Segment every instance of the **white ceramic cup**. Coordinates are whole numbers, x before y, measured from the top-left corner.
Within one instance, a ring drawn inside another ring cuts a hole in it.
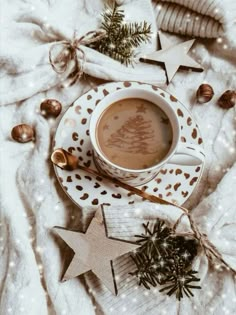
[[[141,87],[139,88],[133,88],[117,90],[103,98],[98,104],[91,115],[90,126],[90,137],[93,148],[94,161],[98,169],[108,175],[133,186],[143,185],[145,183],[153,179],[164,166],[167,163],[181,165],[199,165],[203,163],[205,155],[201,146],[190,143],[183,143],[180,139],[180,126],[177,114],[169,103],[156,93],[151,91],[147,91]],[[156,104],[159,108],[163,110],[169,119],[172,127],[173,138],[171,147],[167,155],[157,164],[145,169],[127,169],[117,165],[107,159],[107,158],[100,149],[97,141],[96,130],[99,119],[105,110],[114,103],[120,100],[127,99],[130,98],[138,98],[146,100]]]

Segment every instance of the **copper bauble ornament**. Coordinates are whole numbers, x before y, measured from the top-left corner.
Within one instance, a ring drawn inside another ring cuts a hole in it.
[[[29,125],[25,124],[21,124],[16,126],[12,129],[11,134],[12,138],[16,141],[21,143],[25,143],[33,140],[35,135],[34,129]]]
[[[46,99],[41,103],[40,108],[41,114],[46,118],[56,118],[60,113],[62,109],[62,106],[60,102],[55,99]]]
[[[198,89],[196,95],[198,103],[202,104],[210,101],[214,95],[214,91],[210,84],[201,84]]]
[[[225,109],[229,109],[235,106],[236,102],[236,91],[230,90],[226,90],[221,96],[218,101],[218,105],[222,108]]]

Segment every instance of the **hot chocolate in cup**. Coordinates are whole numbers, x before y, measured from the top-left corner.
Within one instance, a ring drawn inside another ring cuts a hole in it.
[[[182,165],[199,165],[203,163],[204,159],[204,154],[203,150],[200,146],[189,143],[182,143],[180,139],[180,126],[177,114],[169,103],[162,98],[155,92],[147,91],[141,87],[118,90],[108,95],[100,101],[91,115],[90,126],[90,137],[93,148],[94,161],[98,169],[102,172],[121,181],[134,186],[142,185],[154,178],[166,163]]]

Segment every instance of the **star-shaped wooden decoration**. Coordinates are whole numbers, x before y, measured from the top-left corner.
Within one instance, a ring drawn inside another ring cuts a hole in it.
[[[81,233],[64,229],[60,227],[54,227],[57,233],[73,250],[75,254],[62,280],[64,281],[78,276],[88,271],[92,270],[95,275],[100,278],[106,287],[114,294],[118,293],[115,277],[112,260],[122,255],[135,250],[140,246],[126,241],[108,238],[107,233],[104,216],[102,208],[99,208],[96,213],[89,226],[86,233]]]
[[[189,51],[195,40],[195,39],[180,43],[176,44],[171,43],[167,37],[161,32],[159,32],[159,37],[161,48],[161,50],[156,51],[140,58],[141,61],[153,61],[159,63],[164,63],[168,82],[169,83],[172,79],[177,71],[178,71],[179,67],[190,68],[200,72],[204,70],[200,64],[195,61],[187,54]]]

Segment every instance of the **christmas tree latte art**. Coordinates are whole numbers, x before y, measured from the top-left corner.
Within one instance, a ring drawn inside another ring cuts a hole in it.
[[[157,164],[167,155],[172,143],[172,128],[169,120],[165,113],[156,105],[146,100],[135,98],[130,98],[121,100],[110,105],[102,114],[98,122],[96,134],[100,149],[109,161],[121,167],[128,169],[145,169]]]

